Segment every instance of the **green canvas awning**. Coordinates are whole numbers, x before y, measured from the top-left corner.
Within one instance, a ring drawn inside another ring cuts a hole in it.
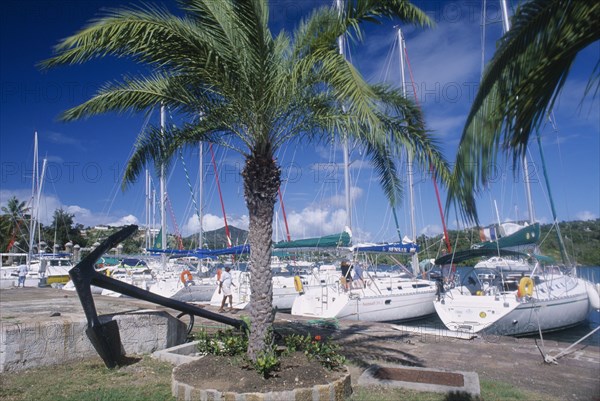
[[[273,249],[282,249],[289,250],[293,249],[304,250],[330,248],[348,247],[351,242],[351,236],[348,230],[340,233],[319,237],[284,242],[284,240],[273,245]]]

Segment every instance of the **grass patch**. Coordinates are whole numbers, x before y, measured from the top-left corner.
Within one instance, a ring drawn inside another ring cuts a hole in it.
[[[7,401],[176,401],[171,395],[171,379],[172,365],[158,361],[148,356],[144,356],[137,363],[110,371],[99,358],[18,372],[0,374],[0,400]],[[355,385],[353,395],[346,401],[395,401],[400,400],[423,401],[476,401],[467,397],[448,394],[420,392],[406,389],[378,387],[359,387]],[[560,401],[560,399],[520,389],[508,383],[480,379],[481,389],[481,401]]]
[[[541,394],[525,390],[518,388],[511,384],[503,382],[480,379],[480,382],[482,397],[485,401],[521,401],[525,400],[534,401],[561,401],[560,398],[553,397],[546,394]]]
[[[28,370],[19,372],[0,374],[0,399],[4,401],[124,401],[169,401],[174,399],[171,395],[171,378],[172,366],[167,363],[158,361],[146,356],[137,362],[131,365],[111,370],[107,369],[101,359],[97,358],[84,361]]]
[[[396,401],[400,400],[421,401],[519,401],[527,400],[530,401],[560,401],[560,399],[519,389],[510,384],[502,382],[485,380],[480,380],[481,392],[481,398],[472,398],[465,394],[449,394],[426,392],[421,392],[407,389],[379,387],[353,387],[354,392],[347,401]]]

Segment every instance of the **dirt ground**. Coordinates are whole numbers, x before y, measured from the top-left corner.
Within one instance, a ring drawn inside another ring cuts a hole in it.
[[[291,388],[311,387],[317,385],[329,383],[341,377],[343,372],[329,371],[322,367],[319,362],[308,359],[303,353],[297,352],[287,356],[282,356],[280,360],[280,368],[267,380],[263,379],[256,371],[245,365],[241,358],[207,355],[200,360],[187,364],[185,370],[179,370],[175,376],[178,381],[200,388],[241,393],[280,391],[287,391]]]
[[[501,381],[525,389],[567,400],[600,400],[600,347],[579,344],[556,364],[545,364],[533,338],[489,337],[480,337],[470,340],[463,340],[436,335],[407,333],[395,329],[392,324],[339,321],[334,324],[324,324],[278,312],[275,327],[280,334],[293,333],[327,336],[343,347],[341,351],[351,363],[352,383],[357,383],[359,377],[369,365],[383,361],[396,365],[422,367],[450,371],[476,372],[481,380]],[[64,316],[84,319],[80,302],[75,293],[50,289],[0,290],[0,321],[28,320],[43,320],[57,310]],[[116,313],[139,309],[165,310],[177,316],[178,312],[138,300],[117,299],[98,296],[95,301],[99,314]],[[571,344],[545,340],[544,349],[547,354],[556,355]],[[215,326],[214,322],[197,318],[196,326]],[[231,317],[239,317],[245,313],[241,312]]]
[[[339,327],[321,327],[309,324],[305,321],[286,320],[278,322],[277,326],[283,331],[300,331],[309,330],[313,334],[332,337],[342,348],[342,352],[351,363],[352,383],[357,383],[359,377],[369,365],[383,361],[400,366],[410,366],[452,371],[476,372],[481,380],[501,381],[525,389],[566,400],[600,400],[600,347],[580,345],[574,347],[573,352],[558,360],[558,364],[545,364],[534,338],[488,337],[480,337],[469,340],[464,340],[433,335],[407,333],[394,329],[394,325],[383,323],[339,322]],[[544,349],[547,354],[556,355],[570,344],[553,341],[544,341]],[[277,314],[281,318],[295,318],[289,315]]]

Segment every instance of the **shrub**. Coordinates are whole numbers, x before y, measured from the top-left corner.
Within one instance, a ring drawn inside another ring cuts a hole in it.
[[[198,343],[197,348],[199,353],[226,356],[232,356],[244,354],[247,348],[247,336],[242,333],[236,332],[231,329],[223,331],[219,330],[214,334],[208,334],[205,330],[201,330],[196,336]]]
[[[323,338],[319,335],[315,336],[307,335],[290,334],[282,338],[286,349],[285,353],[303,352],[310,359],[316,360],[327,369],[333,370],[342,367],[346,361],[344,356],[339,353],[339,346],[331,342],[330,338]],[[200,353],[222,356],[232,356],[245,355],[248,343],[248,333],[231,330],[218,330],[215,334],[210,334],[203,330],[196,334],[197,348]],[[246,360],[247,366],[252,366],[263,378],[267,378],[279,368],[280,363],[272,333],[269,333],[268,349],[258,355],[255,363]]]
[[[322,337],[317,335],[312,340],[310,336],[306,337],[304,353],[307,357],[318,361],[326,368],[332,370],[337,369],[344,365],[345,361],[345,357],[339,353],[339,345],[332,343],[329,338],[322,339]]]
[[[253,365],[256,371],[264,378],[268,378],[271,374],[273,372],[278,370],[280,362],[278,357],[272,348],[268,351],[260,353],[257,358],[255,363]]]

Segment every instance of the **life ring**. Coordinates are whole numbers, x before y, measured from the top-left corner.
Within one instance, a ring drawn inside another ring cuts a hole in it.
[[[183,270],[180,276],[181,281],[184,285],[188,284],[186,283],[193,280],[193,277],[190,271],[188,270]]]
[[[534,284],[533,280],[529,277],[522,277],[519,282],[518,289],[518,296],[521,297],[525,295],[528,296],[532,296],[533,292]]]
[[[295,290],[300,293],[304,292],[303,291],[303,285],[300,277],[298,276],[294,276],[294,282]]]

